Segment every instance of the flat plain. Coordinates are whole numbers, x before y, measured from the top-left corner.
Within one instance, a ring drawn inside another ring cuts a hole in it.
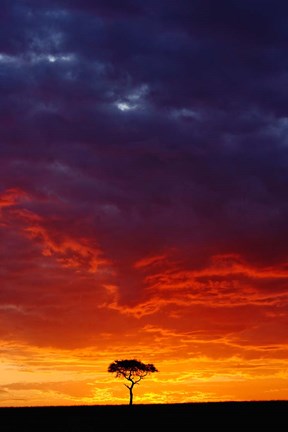
[[[208,428],[220,428],[225,431],[243,430],[247,431],[264,429],[275,432],[284,430],[287,423],[288,405],[288,401],[276,401],[224,402],[190,403],[175,404],[119,405],[104,405],[45,407],[12,407],[0,408],[1,429],[5,432],[37,432],[94,432],[108,428],[113,428],[117,430],[136,430],[146,428],[151,431],[155,430],[172,429],[178,431],[185,430],[198,431]]]

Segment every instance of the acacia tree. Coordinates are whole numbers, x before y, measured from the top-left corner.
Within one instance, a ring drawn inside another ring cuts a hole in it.
[[[139,384],[140,381],[150,373],[159,372],[153,364],[145,364],[140,361],[135,359],[129,360],[117,360],[110,364],[108,368],[108,372],[116,374],[116,378],[123,377],[132,384],[123,384],[129,389],[130,397],[129,405],[133,405],[133,388],[135,384]]]

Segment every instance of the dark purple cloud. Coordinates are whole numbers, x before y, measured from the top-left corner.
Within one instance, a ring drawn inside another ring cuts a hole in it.
[[[285,2],[229,1],[68,1],[56,0],[39,2],[28,1],[3,2],[1,17],[0,58],[1,190],[18,187],[35,197],[43,196],[56,197],[67,205],[69,219],[77,218],[77,229],[87,230],[98,239],[100,248],[109,259],[128,265],[142,256],[172,248],[185,250],[194,257],[189,266],[198,265],[194,250],[203,250],[203,259],[216,251],[241,253],[255,263],[286,260],[287,224],[287,58],[286,51],[288,7]],[[37,198],[26,207],[37,214],[68,220],[62,205],[53,201],[42,207]]]

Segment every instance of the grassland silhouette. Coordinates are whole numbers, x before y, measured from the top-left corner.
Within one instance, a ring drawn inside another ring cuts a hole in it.
[[[35,407],[14,407],[0,408],[1,423],[3,432],[94,432],[112,427],[116,430],[135,431],[145,428],[149,431],[163,431],[167,428],[179,431],[185,430],[198,431],[207,429],[214,430],[218,428],[222,431],[236,431],[241,430],[245,431],[267,429],[274,432],[282,431],[287,419],[288,407],[288,401],[278,401],[221,402],[162,404],[106,405],[85,406]]]

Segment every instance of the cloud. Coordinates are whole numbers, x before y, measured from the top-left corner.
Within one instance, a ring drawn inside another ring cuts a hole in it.
[[[246,357],[261,356],[277,332],[276,351],[280,356],[284,345],[287,308],[287,71],[287,6],[285,2],[185,1],[170,2],[154,1],[80,1],[51,0],[37,3],[26,1],[3,2],[0,31],[0,116],[1,136],[0,155],[1,187],[0,191],[1,325],[2,337],[43,345],[71,347],[97,345],[98,336],[106,348],[124,336],[128,344],[145,329],[143,340],[156,349],[158,341],[174,342],[169,348],[162,346],[163,353],[176,355],[179,340],[194,353],[212,355],[211,340],[219,358],[227,350],[233,355],[243,349]],[[125,352],[124,341],[118,351]]]

